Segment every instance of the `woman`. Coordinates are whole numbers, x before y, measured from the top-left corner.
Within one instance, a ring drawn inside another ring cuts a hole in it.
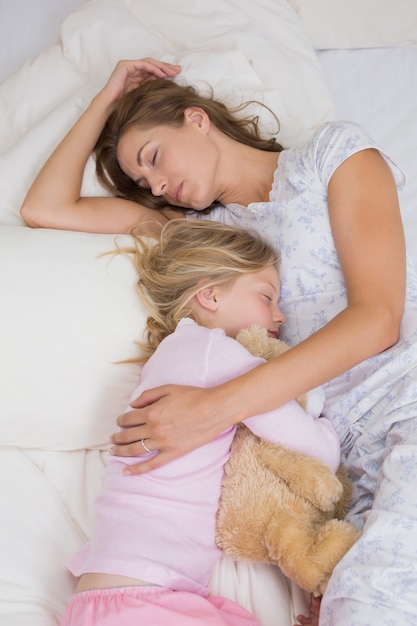
[[[389,617],[393,624],[413,623],[417,616],[417,551],[405,537],[387,533],[387,528],[403,529],[417,527],[415,490],[407,479],[414,474],[417,449],[416,312],[417,291],[415,274],[409,269],[407,289],[405,247],[396,186],[404,183],[402,174],[357,125],[346,123],[325,123],[304,146],[283,150],[271,142],[267,145],[228,135],[229,121],[221,131],[202,101],[184,108],[181,123],[129,128],[118,140],[115,155],[123,173],[141,188],[143,198],[153,196],[178,207],[199,211],[216,203],[228,206],[212,209],[209,218],[254,227],[281,250],[282,305],[287,321],[283,338],[296,347],[281,357],[223,385],[208,389],[166,386],[145,392],[118,422],[127,429],[114,436],[115,453],[127,456],[141,454],[141,438],[156,455],[130,471],[147,472],[206,443],[226,428],[254,414],[270,410],[323,383],[327,397],[325,413],[333,423],[341,440],[343,457],[356,486],[350,520],[366,532],[335,572],[322,603],[321,624],[381,623]],[[93,230],[128,231],[132,225],[153,215],[128,200],[79,199],[82,170],[86,160],[100,134],[109,113],[123,90],[145,78],[177,75],[178,69],[149,60],[119,66],[105,87],[48,162],[30,190],[21,213],[30,225]],[[350,580],[348,599],[342,583],[345,576]],[[163,209],[158,221],[172,216]]]

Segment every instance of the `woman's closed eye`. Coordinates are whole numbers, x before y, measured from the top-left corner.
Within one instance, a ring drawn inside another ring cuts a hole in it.
[[[152,188],[151,187],[148,181],[144,177],[140,177],[135,181],[137,185],[141,188],[146,190],[150,190]],[[151,167],[155,166],[159,155],[158,150],[156,150],[150,154],[149,159],[149,163]]]

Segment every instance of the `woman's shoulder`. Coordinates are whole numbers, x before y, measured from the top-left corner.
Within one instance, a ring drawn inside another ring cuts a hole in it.
[[[344,148],[348,150],[365,147],[377,147],[375,142],[365,128],[353,121],[343,120],[332,121],[328,121],[322,124],[315,129],[307,141],[295,147],[295,149],[314,150],[320,149],[324,150],[338,145],[340,149]]]
[[[291,158],[292,155],[306,154],[320,150],[324,151],[325,149],[336,145],[350,147],[364,146],[375,147],[376,145],[374,141],[366,130],[359,124],[352,121],[339,120],[337,121],[328,121],[323,123],[311,131],[310,135],[302,142],[283,150],[280,156],[280,161],[283,154],[287,158]]]
[[[348,156],[359,150],[376,147],[375,143],[365,129],[354,121],[328,121],[315,128],[305,141],[282,151],[278,163],[277,171],[282,170],[287,166],[292,170],[297,163],[303,170],[312,168],[314,171],[321,162],[335,159],[340,162]]]
[[[385,151],[381,148],[364,127],[354,121],[338,120],[325,122],[315,129],[309,139],[304,143],[284,151],[285,157],[279,161],[278,172],[281,167],[281,175],[288,170],[293,175],[297,170],[303,178],[309,172],[315,175],[327,186],[331,176],[338,166],[356,153],[368,149],[376,149],[390,166],[399,189],[405,185],[405,175],[401,169]]]
[[[318,134],[322,133],[351,134],[357,134],[369,137],[369,134],[365,128],[358,123],[352,120],[331,120],[323,123],[317,127],[313,134],[318,133]]]
[[[373,149],[377,150],[389,166],[396,182],[398,189],[402,189],[406,182],[406,177],[404,172],[392,158],[373,138],[366,129],[359,124],[353,121],[331,121],[323,124],[317,128],[310,141],[310,147],[314,153],[318,167],[329,173],[333,170],[345,160],[356,153],[368,149]]]

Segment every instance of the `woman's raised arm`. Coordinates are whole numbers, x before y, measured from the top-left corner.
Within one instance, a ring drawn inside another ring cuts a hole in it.
[[[169,211],[160,213],[144,207],[134,202],[118,198],[100,197],[80,197],[84,168],[110,113],[122,95],[146,80],[177,76],[180,67],[152,59],[145,59],[136,61],[120,61],[104,87],[92,101],[90,105],[64,138],[42,168],[29,190],[21,208],[21,216],[29,226],[106,233],[118,233],[129,232],[131,228],[141,222],[155,223],[156,227],[168,219]]]

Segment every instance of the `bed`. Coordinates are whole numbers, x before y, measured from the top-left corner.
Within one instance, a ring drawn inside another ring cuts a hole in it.
[[[417,223],[415,212],[417,193],[417,4],[412,0],[215,0],[95,0],[85,3],[81,0],[18,0],[0,5],[0,275],[1,310],[0,341],[1,372],[0,387],[0,491],[3,497],[0,524],[0,626],[56,626],[75,584],[65,568],[66,559],[87,539],[92,518],[92,504],[102,482],[109,436],[114,430],[115,417],[123,411],[138,380],[138,365],[114,363],[133,355],[145,316],[135,295],[133,270],[125,259],[99,256],[114,247],[114,236],[27,228],[18,211],[28,187],[45,159],[101,86],[119,58],[151,56],[183,64],[181,79],[205,89],[211,83],[217,95],[232,104],[255,97],[269,105],[280,117],[280,142],[288,146],[300,141],[327,119],[349,119],[360,122],[405,171],[409,184],[399,193],[409,254],[417,264]],[[230,594],[257,614],[263,626],[290,626],[293,612],[302,607],[305,597],[293,595],[287,621],[277,618],[280,599],[272,569],[236,567],[234,580],[212,582],[229,588]],[[96,181],[92,161],[86,168],[83,184],[84,194],[105,193]]]

